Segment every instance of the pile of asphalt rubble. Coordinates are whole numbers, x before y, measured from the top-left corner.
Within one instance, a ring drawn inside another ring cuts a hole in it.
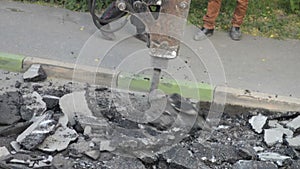
[[[0,88],[0,168],[7,169],[47,168],[52,169],[166,169],[257,169],[300,169],[300,112],[284,112],[279,113],[227,105],[217,126],[212,126],[207,122],[215,119],[208,119],[208,113],[211,105],[207,103],[201,103],[188,99],[183,98],[177,94],[167,96],[157,95],[151,98],[145,93],[123,91],[109,88],[69,82],[63,83],[48,79],[40,65],[33,65],[28,71],[23,74],[4,72],[0,75],[1,81],[13,82],[13,85]],[[22,80],[14,80],[16,76],[22,76]]]

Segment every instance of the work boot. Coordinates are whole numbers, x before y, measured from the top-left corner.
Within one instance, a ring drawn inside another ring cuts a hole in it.
[[[214,29],[209,29],[202,27],[194,36],[194,40],[199,41],[207,37],[209,37],[213,35]]]
[[[144,42],[147,42],[148,40],[148,36],[146,32],[145,31],[146,27],[144,23],[137,17],[133,15],[130,17],[130,21],[136,28],[136,35],[134,35],[134,37]]]
[[[134,37],[144,42],[147,42],[148,41],[148,37],[146,33],[140,33],[142,34],[138,34],[134,35]]]
[[[236,40],[237,41],[241,40],[242,32],[241,34],[240,27],[231,27],[230,32],[229,30],[229,34],[232,40]]]

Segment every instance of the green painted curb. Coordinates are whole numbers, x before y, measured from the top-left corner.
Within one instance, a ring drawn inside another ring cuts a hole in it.
[[[3,53],[0,52],[0,69],[11,71],[20,72],[22,69],[23,61],[25,58],[25,56],[17,55],[13,54]]]
[[[202,83],[196,83],[185,81],[178,81],[167,79],[162,79],[159,84],[158,88],[167,94],[170,94],[177,93],[184,97],[203,101],[212,101],[213,99],[214,87],[208,84]],[[127,73],[122,73],[118,75],[117,83],[117,87],[123,89],[127,89],[136,91],[145,92],[149,91],[150,87],[150,78],[145,76],[138,75],[134,75]]]

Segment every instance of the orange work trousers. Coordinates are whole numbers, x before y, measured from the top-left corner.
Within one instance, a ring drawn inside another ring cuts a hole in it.
[[[215,25],[215,21],[219,13],[221,6],[221,4],[222,0],[209,0],[206,14],[203,18],[204,26],[206,29],[214,29]],[[248,0],[237,0],[237,4],[233,15],[232,22],[232,26],[236,27],[240,27],[246,14],[246,12],[248,5]]]

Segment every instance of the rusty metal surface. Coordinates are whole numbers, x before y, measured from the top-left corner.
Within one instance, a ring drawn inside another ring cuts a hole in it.
[[[159,16],[157,20],[152,23],[147,25],[149,29],[150,35],[150,55],[152,56],[168,58],[175,58],[178,54],[180,46],[180,41],[183,35],[184,28],[188,14],[190,5],[190,0],[163,0],[162,3]]]

